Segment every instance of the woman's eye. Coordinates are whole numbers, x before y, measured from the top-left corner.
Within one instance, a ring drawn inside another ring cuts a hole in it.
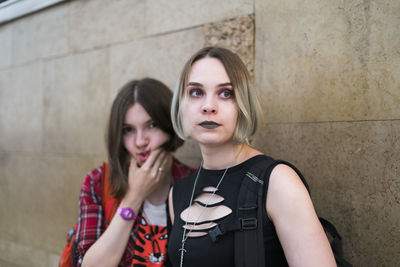
[[[229,99],[227,98],[232,98],[234,95],[234,91],[230,89],[225,89],[227,90],[223,90],[220,94],[221,97],[224,98]]]
[[[203,94],[202,90],[198,89],[190,89],[189,91],[189,95],[193,97],[199,97],[203,95]]]
[[[128,126],[124,126],[122,130],[122,131],[124,135],[132,133],[134,130],[132,127]]]
[[[157,128],[158,126],[159,125],[155,122],[151,122],[149,125],[150,128]]]

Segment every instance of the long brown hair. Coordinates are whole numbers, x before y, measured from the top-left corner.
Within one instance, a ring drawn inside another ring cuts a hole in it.
[[[159,81],[151,78],[146,78],[139,80],[134,80],[130,81],[121,88],[112,105],[108,125],[106,136],[106,144],[108,155],[110,184],[111,182],[112,193],[115,198],[120,198],[125,195],[128,187],[128,173],[130,160],[131,156],[124,146],[123,139],[123,126],[126,114],[129,108],[136,103],[140,103],[159,128],[170,136],[170,140],[163,145],[163,149],[170,151],[174,151],[183,144],[183,140],[176,135],[173,129],[170,113],[170,109],[172,97],[172,93],[166,85]]]

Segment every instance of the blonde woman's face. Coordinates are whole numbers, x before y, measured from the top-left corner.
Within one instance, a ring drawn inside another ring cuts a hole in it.
[[[182,110],[182,117],[184,132],[189,136],[199,142],[200,145],[216,145],[231,142],[236,127],[238,116],[238,107],[235,100],[234,89],[222,63],[216,58],[207,57],[196,61],[192,66],[188,78],[188,85],[185,89],[185,98]]]

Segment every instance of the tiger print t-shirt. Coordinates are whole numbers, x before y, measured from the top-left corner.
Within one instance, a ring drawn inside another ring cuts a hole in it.
[[[166,257],[167,245],[167,237],[166,204],[156,206],[147,201],[145,201],[143,205],[142,216],[136,234],[136,238],[134,255],[131,267],[143,267],[147,266],[154,267],[164,266]]]

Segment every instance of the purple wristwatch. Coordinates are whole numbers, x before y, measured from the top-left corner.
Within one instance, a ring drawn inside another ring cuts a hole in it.
[[[118,210],[117,211],[122,218],[127,221],[136,220],[138,219],[138,217],[133,210],[129,207],[125,207],[123,208],[118,208]]]

